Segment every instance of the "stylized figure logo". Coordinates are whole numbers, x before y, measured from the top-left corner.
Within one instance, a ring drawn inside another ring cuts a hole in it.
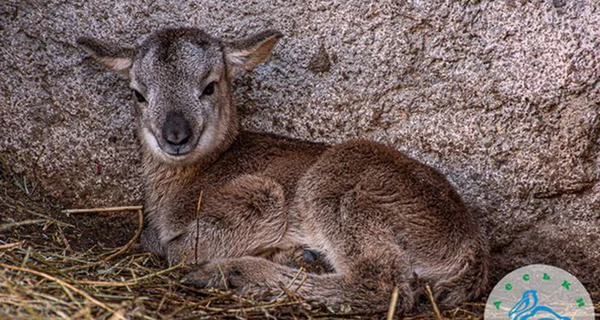
[[[516,270],[503,277],[496,285],[488,298],[484,316],[484,320],[595,320],[594,305],[588,292],[578,279],[569,273],[562,269],[547,265],[536,264],[523,267]]]
[[[508,315],[511,320],[522,320],[534,318],[534,319],[551,320],[571,320],[571,318],[561,316],[549,307],[541,305],[538,305],[538,299],[537,290],[528,290],[523,293],[521,300],[518,301],[509,312]]]

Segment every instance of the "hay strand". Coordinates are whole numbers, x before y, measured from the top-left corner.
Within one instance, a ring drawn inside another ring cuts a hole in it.
[[[0,245],[0,250],[9,250],[17,247],[21,247],[24,243],[24,241],[19,241],[17,242],[9,243]]]
[[[203,190],[201,190],[198,198],[196,212],[196,234],[194,246],[194,263],[198,264],[198,253],[200,225],[200,215],[203,196]]]
[[[116,252],[110,255],[103,259],[105,262],[111,260],[116,257],[126,252],[135,244],[139,237],[142,231],[143,227],[143,214],[141,209],[137,210],[138,223],[138,227],[134,235],[127,244],[118,249]]]
[[[67,209],[60,211],[65,214],[88,213],[110,212],[121,211],[127,211],[142,210],[144,206],[120,206],[116,207],[112,207],[94,208],[70,209]]]
[[[391,297],[387,315],[387,320],[393,320],[395,315],[398,300],[399,296],[399,287],[395,286],[392,292],[392,296]]]
[[[433,308],[434,312],[436,316],[437,320],[442,320],[443,318],[438,307],[436,303],[431,289],[429,285],[430,284],[425,284],[427,295]]]

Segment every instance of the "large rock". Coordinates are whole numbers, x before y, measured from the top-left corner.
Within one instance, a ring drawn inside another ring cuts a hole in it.
[[[562,267],[578,276],[590,290],[600,290],[600,173],[597,166],[600,162],[600,4],[597,0],[497,1],[331,1],[207,1],[203,3],[162,0],[130,3],[109,1],[11,1],[0,4],[1,95],[0,100],[0,155],[14,169],[39,182],[43,191],[69,206],[84,207],[140,203],[139,159],[127,80],[103,70],[74,45],[77,36],[88,35],[129,43],[163,26],[200,26],[221,37],[236,37],[267,28],[275,28],[286,34],[268,63],[238,79],[235,99],[243,112],[245,128],[313,140],[334,142],[359,136],[387,143],[443,171],[482,220],[493,252],[492,282],[513,268],[532,263],[546,263]]]

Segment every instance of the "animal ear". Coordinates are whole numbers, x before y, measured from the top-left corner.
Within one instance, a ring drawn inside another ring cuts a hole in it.
[[[77,44],[90,54],[91,54],[93,58],[102,64],[108,69],[129,77],[129,70],[132,66],[133,60],[137,52],[135,48],[119,45],[114,43],[101,41],[93,38],[83,37],[77,39]]]
[[[283,36],[280,32],[273,30],[269,30],[260,32],[246,38],[232,41],[224,42],[224,46],[227,69],[230,77],[234,77],[235,76],[244,70],[250,70],[259,64],[263,62],[269,57],[272,50],[278,41]]]

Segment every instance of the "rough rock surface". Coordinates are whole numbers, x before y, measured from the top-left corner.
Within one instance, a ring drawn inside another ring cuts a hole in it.
[[[103,70],[74,45],[77,36],[88,35],[129,43],[163,26],[200,26],[221,37],[238,37],[269,27],[285,33],[270,62],[238,79],[235,99],[242,109],[244,127],[305,139],[334,142],[355,137],[370,138],[387,143],[443,171],[482,220],[493,254],[491,286],[506,272],[529,263],[547,263],[562,267],[579,277],[589,290],[600,290],[600,83],[600,4],[597,0],[416,1],[189,1],[154,0],[131,3],[108,1],[34,1],[10,0],[0,3],[0,156],[13,168],[40,184],[40,189],[69,206],[119,205],[140,203],[139,161],[126,80]]]

